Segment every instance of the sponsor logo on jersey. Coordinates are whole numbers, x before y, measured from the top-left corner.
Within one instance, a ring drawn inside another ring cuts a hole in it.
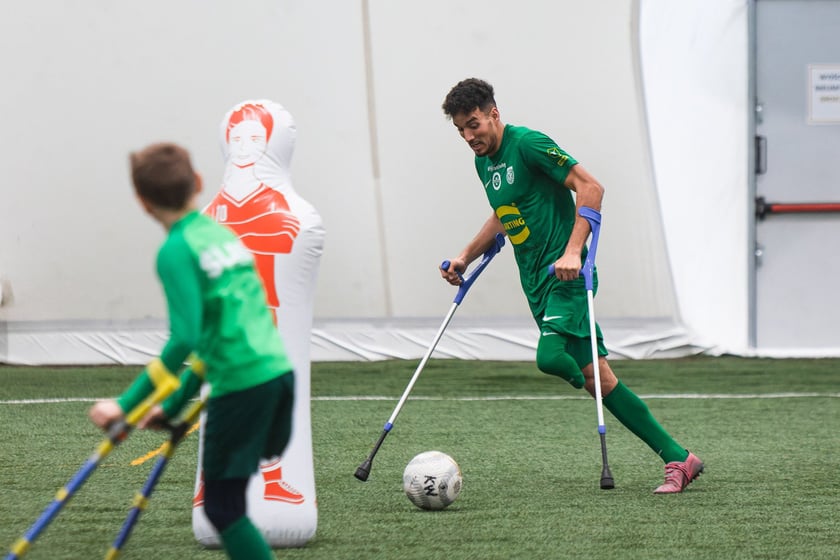
[[[207,274],[209,278],[214,279],[219,277],[225,270],[234,268],[242,265],[251,263],[254,260],[252,255],[239,241],[231,241],[219,246],[212,246],[203,251],[200,256],[200,266]]]
[[[496,208],[496,215],[500,220],[504,227],[509,239],[513,245],[517,245],[522,243],[529,237],[530,233],[524,219],[518,209],[512,205],[504,205]]]
[[[492,185],[494,189],[495,190],[499,190],[501,185],[501,176],[499,172],[494,172],[492,178]]]

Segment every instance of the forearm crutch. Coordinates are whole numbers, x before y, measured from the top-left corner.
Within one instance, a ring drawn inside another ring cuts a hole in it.
[[[579,214],[589,222],[592,237],[589,245],[587,257],[580,272],[584,277],[587,296],[591,346],[594,373],[595,397],[597,411],[598,431],[600,439],[602,458],[602,470],[600,484],[601,489],[611,489],[615,486],[608,462],[606,442],[606,430],[604,420],[600,374],[594,307],[594,290],[593,275],[595,258],[599,236],[601,220],[601,214],[595,209],[584,206],[579,209]],[[551,276],[555,276],[555,267],[552,263],[548,268],[548,272]]]
[[[133,505],[119,533],[105,557],[106,560],[115,560],[121,552],[140,516],[147,506],[152,493],[168,463],[174,454],[176,448],[189,431],[191,426],[198,418],[205,404],[204,400],[198,400],[188,408],[176,424],[166,426],[170,433],[170,439],[163,444],[160,455],[152,469],[148,478],[140,491],[134,496]]]
[[[357,468],[354,475],[358,480],[367,481],[372,466],[372,462],[382,444],[393,427],[396,418],[424,367],[442,336],[456,310],[471,286],[479,275],[504,245],[504,235],[497,233],[493,245],[485,252],[479,264],[472,270],[468,276],[464,277],[448,313],[444,319],[432,343],[429,347],[415,371],[409,383],[388,420],[385,424],[382,432],[369,455]],[[441,269],[448,270],[450,265],[449,261],[443,261]]]
[[[67,484],[58,491],[55,498],[22,537],[17,540],[11,547],[5,560],[17,560],[23,557],[28,551],[31,545],[59,513],[63,507],[83,485],[100,463],[124,440],[139,421],[156,405],[177,389],[179,382],[175,376],[167,376],[159,382],[152,394],[128,413],[124,419],[113,424],[108,430],[106,437]]]

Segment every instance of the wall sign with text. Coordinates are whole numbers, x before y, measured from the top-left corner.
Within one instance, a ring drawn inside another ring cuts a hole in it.
[[[840,124],[840,64],[824,65],[810,64],[808,68],[809,80],[809,103],[808,120],[809,124]]]

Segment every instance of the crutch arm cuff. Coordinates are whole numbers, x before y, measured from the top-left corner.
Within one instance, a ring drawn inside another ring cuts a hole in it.
[[[149,413],[154,406],[161,403],[168,396],[177,389],[180,383],[177,378],[173,376],[171,380],[167,380],[156,387],[152,394],[126,414],[126,423],[130,426],[134,426],[144,417]]]
[[[138,405],[150,394],[154,391],[154,386],[146,370],[139,374],[128,388],[117,398],[117,402],[125,414],[131,411]]]
[[[166,417],[172,419],[182,410],[190,398],[192,398],[199,390],[203,382],[203,362],[193,362],[190,368],[187,368],[181,375],[179,388],[170,395],[161,405],[161,406]]]
[[[126,420],[132,427],[155,405],[161,402],[178,388],[181,381],[165,367],[160,359],[154,359],[135,380],[129,388],[116,400],[126,415]]]
[[[165,391],[167,395],[171,394],[180,384],[178,377],[166,367],[160,358],[157,358],[149,363],[146,369],[148,375],[154,385],[156,390]]]

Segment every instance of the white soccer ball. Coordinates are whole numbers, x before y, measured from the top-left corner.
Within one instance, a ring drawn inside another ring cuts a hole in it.
[[[459,466],[448,454],[438,451],[427,451],[417,455],[407,464],[403,476],[403,486],[406,494],[413,504],[422,509],[429,510],[442,510],[454,502],[462,489],[462,474]]]

